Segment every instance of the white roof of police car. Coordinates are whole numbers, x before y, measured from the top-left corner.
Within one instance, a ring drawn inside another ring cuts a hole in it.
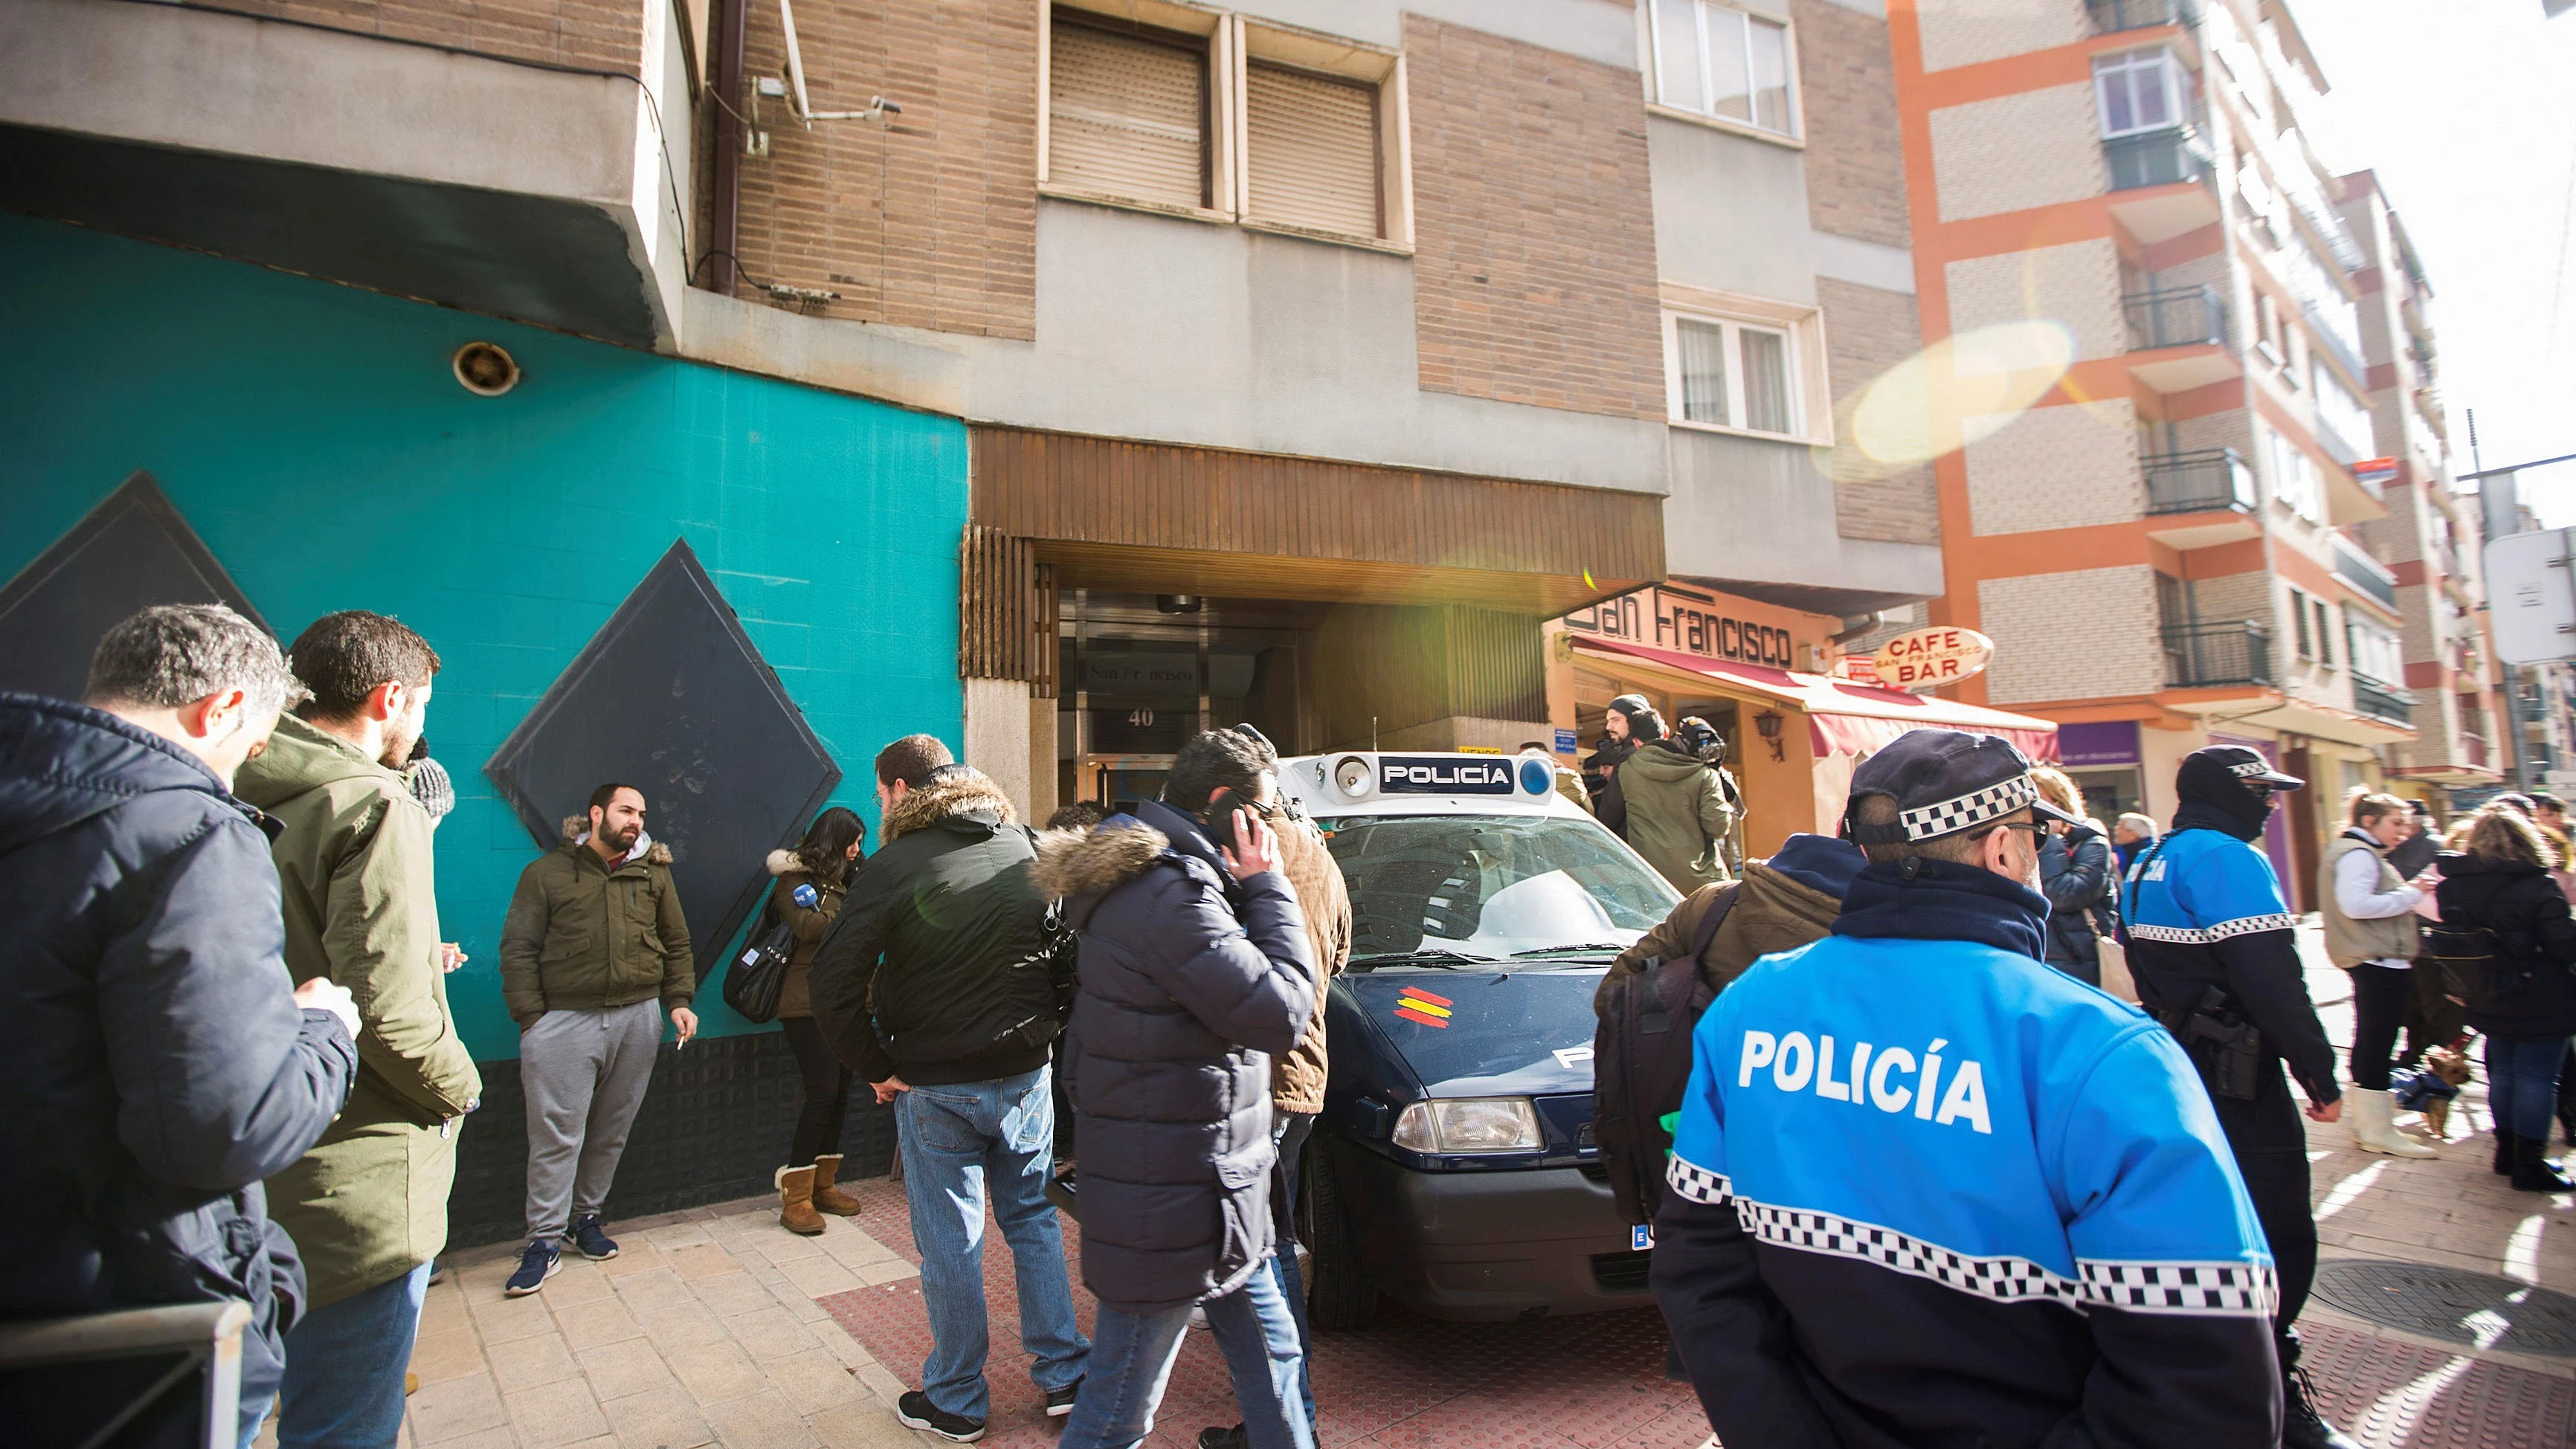
[[[1309,818],[1341,818],[1369,815],[1501,815],[1539,817],[1558,816],[1589,821],[1592,817],[1553,788],[1536,796],[1517,790],[1510,794],[1374,793],[1362,800],[1347,799],[1329,783],[1329,773],[1340,760],[1356,756],[1374,761],[1382,757],[1498,764],[1515,771],[1524,756],[1435,751],[1357,750],[1285,758],[1280,762],[1279,785],[1282,795],[1295,801]],[[1558,757],[1546,757],[1552,771]]]

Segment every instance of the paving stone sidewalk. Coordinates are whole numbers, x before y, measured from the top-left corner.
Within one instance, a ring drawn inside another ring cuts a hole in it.
[[[889,1449],[945,1442],[902,1428],[891,1413],[927,1342],[899,1185],[881,1179],[854,1185],[868,1211],[810,1240],[780,1230],[773,1201],[742,1202],[611,1224],[625,1251],[597,1265],[572,1256],[542,1294],[512,1301],[501,1293],[517,1244],[452,1254],[446,1279],[431,1287],[413,1367],[421,1379],[402,1438],[406,1449]],[[1316,1367],[1325,1445],[1419,1449],[1704,1444],[1686,1389],[1662,1380],[1660,1327],[1650,1311],[1500,1325],[1432,1325],[1392,1311],[1364,1334],[1328,1335]],[[2345,1126],[2308,1126],[2324,1257],[2453,1266],[2576,1294],[2576,1199],[2514,1193],[2487,1168],[2485,1089],[2473,1084],[2452,1116],[2453,1145],[2438,1162],[2398,1161],[2355,1152]],[[2504,1351],[2383,1327],[2318,1300],[2304,1317],[2313,1377],[2331,1418],[2375,1449],[2571,1449],[2576,1437],[2576,1359]],[[994,1235],[986,1265],[996,1327],[994,1444],[1051,1444],[1016,1346],[1008,1259]],[[1186,1445],[1230,1406],[1221,1365],[1204,1335],[1191,1334],[1154,1445]],[[2338,1043],[2350,1035],[2345,978],[2316,955],[2313,929],[2302,931],[2313,993]]]

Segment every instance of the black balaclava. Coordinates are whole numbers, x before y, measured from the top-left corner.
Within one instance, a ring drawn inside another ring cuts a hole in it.
[[[2269,789],[2249,785],[2219,760],[2197,751],[2184,759],[2176,778],[2179,807],[2173,821],[2173,829],[2214,828],[2249,843],[2263,833],[2270,810]]]

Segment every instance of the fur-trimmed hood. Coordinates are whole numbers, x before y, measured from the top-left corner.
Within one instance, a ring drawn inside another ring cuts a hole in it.
[[[1125,824],[1105,824],[1087,830],[1053,830],[1038,832],[1032,876],[1041,893],[1051,899],[1069,899],[1103,894],[1145,873],[1171,846],[1165,833],[1124,816]]]
[[[580,846],[586,844],[590,832],[589,817],[585,814],[564,816],[561,826],[560,846]],[[667,867],[674,861],[669,845],[654,839],[647,830],[643,835],[646,848],[641,858],[645,864]],[[625,863],[634,863],[631,858]]]
[[[782,848],[769,851],[765,861],[767,872],[774,877],[782,876],[790,871],[802,869],[802,861],[794,850]]]
[[[931,783],[908,792],[885,810],[880,838],[880,850],[907,834],[956,815],[989,814],[1005,825],[1017,823],[1017,817],[1008,799],[990,778],[969,766],[943,766]]]

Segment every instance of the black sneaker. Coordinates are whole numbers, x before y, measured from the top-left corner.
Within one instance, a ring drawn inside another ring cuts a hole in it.
[[[2282,1441],[2285,1449],[2363,1449],[2358,1442],[2340,1432],[2324,1419],[2315,1406],[2313,1386],[2304,1369],[2293,1368],[2285,1376],[2285,1414]]]
[[[1081,1376],[1071,1383],[1045,1392],[1046,1416],[1053,1418],[1067,1417],[1072,1413],[1079,1396],[1083,1381]]]
[[[505,1295],[511,1297],[526,1296],[538,1292],[546,1280],[561,1270],[560,1251],[556,1245],[540,1240],[530,1241],[524,1251],[520,1268],[506,1281]]]
[[[981,1439],[987,1430],[984,1423],[940,1410],[921,1391],[907,1391],[899,1397],[896,1416],[905,1427],[931,1432],[954,1442],[971,1443]]]
[[[605,1234],[599,1215],[589,1215],[573,1219],[566,1234],[567,1239],[580,1249],[585,1257],[594,1261],[602,1261],[615,1258],[619,1253],[619,1245]]]
[[[1246,1426],[1239,1424],[1235,1426],[1223,1428],[1213,1427],[1202,1430],[1196,1442],[1199,1449],[1248,1449],[1248,1432]]]

